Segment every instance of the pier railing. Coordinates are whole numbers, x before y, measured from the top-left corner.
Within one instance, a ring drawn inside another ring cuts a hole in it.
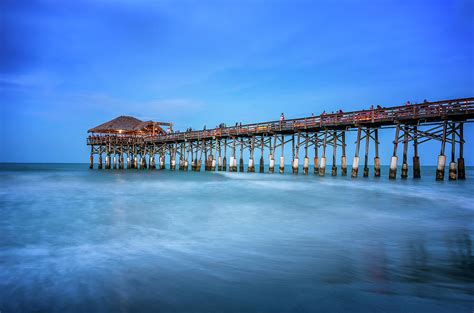
[[[191,140],[199,140],[204,138],[221,137],[248,136],[263,134],[284,133],[290,133],[307,130],[315,130],[325,128],[344,128],[370,124],[391,125],[401,122],[425,120],[426,121],[440,121],[451,117],[461,118],[474,116],[474,97],[461,99],[430,102],[383,108],[381,107],[349,112],[339,112],[308,117],[265,122],[202,130],[176,132],[164,135],[111,135],[93,135],[88,137],[88,144],[101,144],[105,143],[124,144],[138,144],[148,142],[177,142]]]

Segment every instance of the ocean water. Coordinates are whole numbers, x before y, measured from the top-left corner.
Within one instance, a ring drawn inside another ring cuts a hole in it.
[[[421,180],[388,180],[388,168],[382,168],[382,178],[320,177],[288,174],[228,173],[116,170],[89,170],[87,164],[1,164],[0,171],[0,312],[342,312],[472,312],[474,308],[474,258],[473,254],[474,220],[474,168],[467,168],[467,181],[434,182],[434,167],[423,167]]]

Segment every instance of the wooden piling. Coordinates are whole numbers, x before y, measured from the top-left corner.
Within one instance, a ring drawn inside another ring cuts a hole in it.
[[[457,178],[457,165],[455,161],[455,148],[456,144],[455,140],[456,132],[456,126],[454,122],[452,122],[451,126],[452,130],[451,143],[451,161],[449,165],[449,180],[456,180]]]
[[[444,180],[446,157],[444,153],[445,151],[446,140],[447,132],[447,122],[446,120],[443,124],[443,133],[441,141],[441,149],[440,154],[438,157],[437,169],[436,174],[436,180],[439,181]]]
[[[261,155],[259,165],[259,171],[260,173],[264,173],[264,141],[264,135],[262,135],[261,138]]]
[[[269,156],[269,173],[274,173],[275,159],[274,160],[276,146],[277,142],[277,136],[278,135],[274,134],[273,139],[273,144],[272,146],[272,142],[270,137],[269,144],[269,151],[270,149]]]
[[[138,165],[139,154],[138,154],[138,149],[134,151],[137,151],[135,154],[134,152],[134,156],[133,167],[134,169],[138,169],[139,168]]]
[[[327,137],[327,128],[324,132],[324,136],[323,145],[322,155],[319,170],[319,176],[323,176],[325,175],[326,163],[326,155]]]
[[[458,168],[458,179],[463,180],[465,180],[465,165],[463,155],[463,146],[464,142],[463,129],[463,122],[459,122],[459,149]]]
[[[365,133],[366,138],[365,143],[366,143],[365,147],[364,164],[363,177],[367,177],[369,176],[368,157],[370,140],[370,136],[371,136],[370,132],[371,132],[369,128],[367,127],[366,126]]]
[[[225,137],[224,142],[224,151],[223,162],[222,171],[227,171],[227,163],[226,154],[227,144],[227,140]]]
[[[121,149],[119,156],[119,169],[124,169],[124,158],[122,148]]]
[[[332,165],[332,176],[337,176],[336,156],[337,150],[337,131],[334,130],[333,133],[333,148]]]
[[[111,168],[110,151],[108,147],[106,150],[106,154],[105,169],[109,169]]]
[[[420,160],[418,154],[418,131],[417,126],[414,126],[413,129],[413,147],[414,151],[413,162],[413,178],[420,178],[421,176]]]
[[[131,154],[130,157],[131,158],[130,163],[130,168],[133,169],[135,168],[135,148],[133,145],[130,149]]]
[[[314,166],[313,173],[316,174],[314,175],[319,174],[319,158],[318,154],[319,136],[317,132],[315,133],[314,146],[314,151],[313,166]]]
[[[309,173],[309,162],[308,153],[309,137],[306,137],[305,144],[305,155],[303,165],[303,171],[304,175],[308,175]]]
[[[92,169],[93,169],[94,158],[93,157],[94,146],[92,144],[91,146],[90,160],[90,164],[89,168]]]
[[[343,176],[347,176],[347,166],[346,149],[345,130],[343,130],[341,134],[341,148],[342,152],[341,161],[341,175]]]
[[[102,169],[103,168],[102,161],[102,152],[100,147],[99,149],[98,164],[98,169]]]
[[[293,174],[298,174],[299,170],[299,158],[300,132],[298,132],[297,136],[296,149],[295,146],[295,139],[294,135],[292,136],[293,152],[292,170]]]
[[[279,173],[282,174],[284,173],[284,149],[285,141],[283,133],[281,136],[281,153],[279,167]]]
[[[252,136],[250,140],[250,153],[248,165],[247,170],[249,172],[255,172],[254,161],[254,152],[255,140],[255,136]]]
[[[198,145],[199,153],[199,157],[196,163],[196,171],[201,171],[202,166],[202,162],[203,150],[204,152],[206,148],[205,144],[205,140],[204,139],[201,143],[200,148]],[[196,154],[197,156],[197,153]]]
[[[244,168],[243,151],[244,146],[243,137],[240,142],[240,151],[239,168],[239,172],[244,172]]]
[[[361,136],[361,127],[358,127],[357,133],[357,137],[355,155],[353,160],[351,176],[352,177],[354,178],[358,176],[359,155]]]
[[[176,153],[175,144],[173,143],[169,146],[170,158],[170,170],[174,171],[175,169],[176,171]]]
[[[374,167],[374,176],[376,177],[380,177],[381,173],[380,172],[381,168],[380,166],[379,149],[378,132],[378,128],[375,128],[374,131],[374,144],[375,148]]]
[[[230,172],[235,172],[237,171],[236,166],[236,139],[235,136],[232,140],[232,155],[230,161]]]
[[[210,158],[209,163],[210,171],[215,171],[216,169],[216,160],[215,158],[216,154],[216,150],[215,152],[216,144],[215,146],[212,138],[210,141]]]
[[[219,139],[217,139],[218,153],[218,163],[217,167],[218,171],[222,171],[223,167],[222,161],[221,148],[221,140]]]
[[[402,178],[406,179],[408,176],[408,165],[407,161],[408,141],[408,134],[409,130],[408,125],[405,125],[404,128],[403,148],[403,156],[402,163],[401,178]]]
[[[398,159],[397,155],[397,151],[399,139],[400,126],[398,123],[396,126],[394,145],[394,148],[393,155],[391,159],[389,173],[389,179],[396,179],[397,165]]]

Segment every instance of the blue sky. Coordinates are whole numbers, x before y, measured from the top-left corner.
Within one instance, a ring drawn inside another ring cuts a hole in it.
[[[18,1],[4,0],[0,2],[1,16],[0,74],[1,140],[0,161],[17,162],[87,162],[89,149],[85,146],[86,130],[119,115],[132,115],[139,118],[173,122],[177,129],[209,127],[222,123],[251,122],[277,119],[280,112],[284,112],[288,118],[341,109],[346,111],[378,104],[385,106],[403,104],[406,100],[416,101],[474,96],[474,22],[474,7],[471,1],[188,1]],[[421,147],[422,164],[434,164],[440,143],[429,143]],[[382,162],[388,164],[393,134],[388,132],[382,136]],[[467,139],[474,140],[473,126],[466,126]],[[466,162],[472,166],[474,156],[467,147]]]

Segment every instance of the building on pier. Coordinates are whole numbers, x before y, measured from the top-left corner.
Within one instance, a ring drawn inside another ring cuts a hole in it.
[[[142,121],[134,117],[128,116],[119,116],[119,117],[104,123],[93,128],[88,130],[88,133],[92,133],[92,137],[96,134],[131,135],[139,136],[150,135],[165,135],[168,133],[160,126],[168,126],[170,130],[173,124],[169,123],[166,123],[150,121]]]

